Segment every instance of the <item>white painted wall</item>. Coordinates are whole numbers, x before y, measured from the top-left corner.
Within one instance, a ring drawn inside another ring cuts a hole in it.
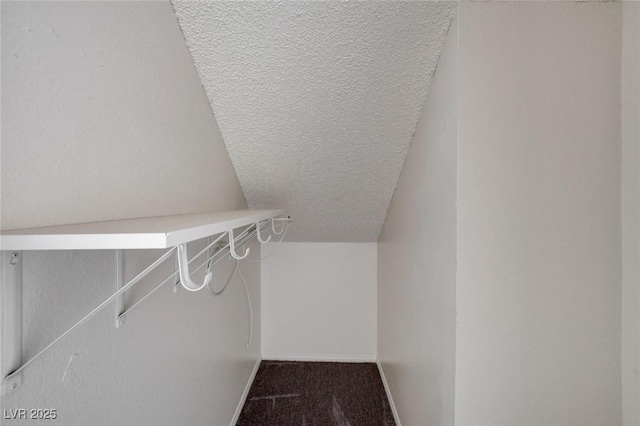
[[[272,255],[267,254],[276,248],[277,242],[263,246],[263,256],[268,256],[262,263],[262,355],[264,359],[357,361],[376,359],[376,262],[377,244],[370,243],[282,243]]]
[[[169,2],[2,2],[2,227],[9,228],[215,210],[243,208],[247,206]],[[126,425],[229,424],[260,352],[260,273],[258,264],[246,263],[242,269],[250,284],[256,321],[252,346],[245,346],[249,331],[248,311],[241,282],[234,280],[224,295],[214,298],[206,293],[174,292],[169,284],[130,314],[123,329],[113,328],[113,309],[105,310],[24,371],[24,385],[15,393],[2,399],[2,408],[57,408],[58,419],[47,423],[66,425]],[[24,358],[29,357],[114,291],[115,253],[106,251],[64,252],[24,252]],[[129,279],[160,255],[155,251],[131,251],[126,253],[126,274]],[[149,276],[128,298],[129,304],[170,272],[169,263]],[[232,265],[231,261],[216,271],[218,286]],[[68,369],[68,362],[75,352],[78,356]]]
[[[456,184],[457,32],[455,22],[449,29],[429,93],[418,123],[387,217],[379,242],[378,257],[378,354],[401,423],[408,425],[453,425],[454,401],[456,247]]]
[[[622,219],[623,266],[622,303],[622,372],[623,418],[624,426],[640,426],[640,420],[640,203],[640,20],[640,2],[623,2],[622,68]]]
[[[3,2],[2,49],[2,229],[207,211],[243,207],[245,202],[212,113],[169,2],[162,1],[151,4],[94,3],[86,2],[70,5],[63,2],[39,3]]]
[[[620,178],[620,67],[621,5],[617,3],[521,2],[464,2],[459,7],[458,211],[458,261],[455,424],[463,426],[476,425],[508,426],[519,425],[621,425],[620,367],[621,291]]]

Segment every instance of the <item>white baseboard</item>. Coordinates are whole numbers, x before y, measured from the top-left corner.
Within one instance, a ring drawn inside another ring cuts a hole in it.
[[[389,386],[384,373],[383,368],[379,360],[376,362],[381,378],[392,412],[395,421],[397,426],[402,426],[395,406]]]
[[[262,360],[261,358],[258,358],[255,364],[246,386],[244,390],[240,400],[233,417],[231,421],[230,426],[235,426],[239,418],[247,398]]]
[[[263,354],[261,358],[265,360],[282,361],[299,361],[322,362],[347,362],[360,363],[365,362],[372,363],[376,362],[376,356],[348,355],[316,355],[294,354]]]

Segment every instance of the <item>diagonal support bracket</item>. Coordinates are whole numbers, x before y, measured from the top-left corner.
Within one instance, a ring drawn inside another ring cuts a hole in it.
[[[22,374],[17,374],[5,380],[3,380],[22,365],[22,251],[2,251],[0,258],[2,302],[3,321],[2,348],[2,394],[6,395],[12,393],[19,388],[22,383]]]

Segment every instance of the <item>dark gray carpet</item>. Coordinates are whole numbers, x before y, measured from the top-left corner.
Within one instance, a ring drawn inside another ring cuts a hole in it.
[[[372,363],[295,362],[262,361],[237,424],[239,426],[259,425],[278,426],[297,425],[312,426],[358,426],[395,425],[389,403],[376,365]]]

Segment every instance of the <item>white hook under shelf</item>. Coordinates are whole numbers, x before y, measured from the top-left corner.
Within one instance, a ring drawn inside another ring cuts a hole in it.
[[[235,249],[235,244],[233,232],[233,228],[228,231],[229,237],[229,252],[230,254],[234,259],[241,260],[247,257],[250,251],[250,248],[247,248],[243,256],[238,255]]]
[[[281,233],[284,232],[284,226],[282,227],[280,232],[277,232],[275,228],[274,222],[274,218],[272,216],[271,220],[271,224],[272,232],[277,235],[283,234]]]
[[[256,225],[256,236],[258,241],[263,244],[266,243],[267,243],[271,240],[271,236],[270,234],[266,240],[265,241],[262,237],[260,227],[260,222],[256,222],[255,227]]]
[[[200,285],[197,284],[191,279],[189,269],[187,253],[187,248],[186,244],[179,244],[177,253],[178,259],[178,264],[180,281],[185,289],[189,291],[198,291],[205,287],[213,278],[213,273],[209,272],[206,274],[202,284]]]

